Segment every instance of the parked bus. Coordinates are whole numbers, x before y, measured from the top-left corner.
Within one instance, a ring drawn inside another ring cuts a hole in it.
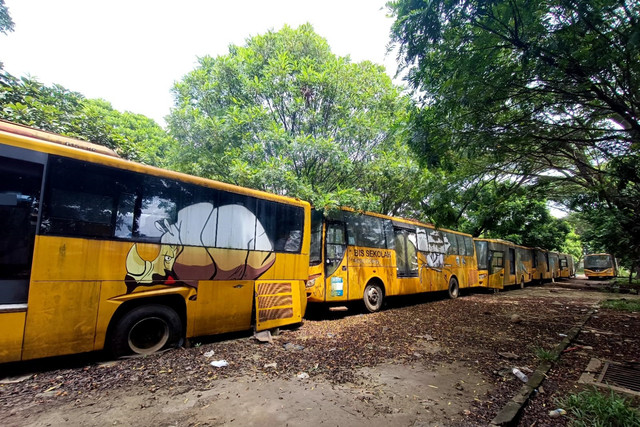
[[[588,279],[595,278],[612,278],[617,277],[618,272],[617,269],[617,261],[613,255],[605,253],[601,253],[597,254],[593,254],[585,255],[584,260],[584,272]]]
[[[533,276],[533,280],[538,283],[542,283],[547,281],[551,281],[553,277],[550,262],[549,251],[545,249],[537,248],[533,248],[533,258],[535,262]]]
[[[564,278],[569,278],[575,276],[575,270],[574,261],[572,255],[563,253],[559,253],[559,265],[560,273],[559,277]]]
[[[518,285],[522,288],[528,283],[533,282],[537,266],[537,260],[534,250],[528,247],[520,246],[508,241],[495,239],[474,239],[478,260],[479,280],[480,286],[495,289],[502,289],[506,286]]]
[[[555,279],[560,277],[560,258],[558,253],[557,252],[549,251],[549,264],[552,276],[552,280],[556,280]]]
[[[305,202],[138,164],[118,158],[111,150],[96,145],[0,121],[0,291],[0,363],[107,349],[117,356],[132,353],[144,354],[180,344],[185,338],[254,328],[258,331],[302,321],[306,306],[305,282],[308,277],[310,233],[310,205]]]
[[[461,288],[478,286],[478,273],[472,236],[448,230],[437,230],[434,226],[411,220],[343,208],[326,218],[320,211],[312,210],[312,222],[309,279],[307,290],[309,302],[320,303],[343,304],[350,301],[363,301],[367,310],[374,312],[380,309],[386,297],[436,291],[448,291],[450,298],[456,298]]]

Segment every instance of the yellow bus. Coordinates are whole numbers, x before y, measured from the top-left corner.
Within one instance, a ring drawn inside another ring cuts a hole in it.
[[[307,293],[309,302],[318,303],[343,304],[350,301],[362,301],[369,312],[379,311],[386,297],[436,291],[448,291],[450,298],[457,298],[460,289],[478,286],[478,273],[473,242],[470,235],[447,230],[437,230],[434,226],[411,220],[343,208],[327,217],[317,210],[312,210],[312,221],[309,278]]]
[[[612,278],[617,277],[618,272],[617,269],[617,261],[613,255],[605,253],[600,253],[594,254],[585,255],[584,260],[584,272],[588,279],[595,278]]]
[[[550,263],[549,251],[545,249],[537,248],[533,248],[534,258],[535,263],[534,268],[534,281],[540,283],[552,280],[553,276]]]
[[[310,205],[301,201],[150,167],[121,159],[104,147],[16,125],[0,122],[0,228],[0,363],[107,349],[117,356],[133,353],[145,354],[182,343],[185,338],[254,328],[258,331],[302,321],[306,306],[305,283],[308,277],[310,233]]]
[[[572,255],[564,253],[559,253],[559,267],[560,271],[559,278],[569,278],[575,276],[575,272],[574,261]]]
[[[483,239],[475,238],[474,241],[478,258],[479,282],[480,286],[495,289],[502,289],[506,286],[518,285],[522,288],[527,284],[534,280],[537,267],[537,258],[535,253],[531,248],[520,246],[506,240],[492,239]]]

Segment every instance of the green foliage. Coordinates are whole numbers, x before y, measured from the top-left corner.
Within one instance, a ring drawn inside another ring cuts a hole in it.
[[[180,150],[175,153],[174,166],[183,171],[241,185],[309,200],[319,207],[339,204],[389,213],[398,213],[409,209],[410,193],[421,185],[421,171],[401,141],[404,128],[407,101],[393,85],[382,67],[369,62],[353,63],[347,58],[334,56],[325,40],[316,34],[309,24],[295,29],[285,26],[282,30],[248,38],[244,46],[230,46],[228,54],[214,58],[207,56],[199,59],[199,66],[174,86],[175,106],[168,119],[170,131],[180,143]]]
[[[602,302],[600,306],[603,308],[620,311],[633,312],[640,312],[640,300],[615,299],[616,300],[607,300]]]
[[[9,14],[9,11],[4,2],[4,0],[0,0],[0,33],[6,34],[9,32],[14,30],[14,23]]]
[[[549,211],[546,198],[540,191],[522,186],[520,182],[501,181],[497,179],[461,179],[457,172],[446,172],[440,168],[431,173],[427,181],[424,211],[430,220],[440,226],[456,229],[478,236],[510,240],[517,244],[571,253],[579,259],[582,251],[579,239],[568,222],[553,217]]]
[[[560,405],[568,411],[572,420],[571,425],[576,427],[587,426],[601,427],[618,426],[635,426],[640,425],[640,415],[636,409],[632,407],[630,401],[618,395],[611,391],[607,394],[602,393],[596,389],[591,389],[576,394],[572,394],[560,401]]]
[[[533,350],[535,354],[538,359],[544,362],[555,362],[559,358],[558,354],[554,351],[552,350],[548,350],[541,347],[538,347]]]
[[[640,242],[640,232],[632,225],[640,223],[640,106],[640,3],[626,0],[598,0],[587,2],[568,2],[563,0],[527,1],[446,1],[396,0],[388,4],[396,19],[392,31],[393,41],[400,45],[400,56],[407,71],[407,80],[416,90],[420,107],[412,116],[411,144],[425,164],[438,167],[446,172],[463,168],[476,174],[461,177],[467,182],[482,181],[485,175],[496,176],[500,182],[513,182],[528,188],[542,187],[548,196],[578,206],[577,193],[588,197],[580,203],[596,203],[608,210],[622,232],[635,242]],[[639,259],[635,250],[624,249],[627,258]]]
[[[165,156],[175,143],[159,125],[145,116],[128,112],[122,113],[113,109],[109,103],[103,100],[87,99],[79,93],[70,91],[59,85],[47,86],[30,77],[17,78],[5,72],[0,72],[0,118],[44,130],[92,142],[112,148],[125,158],[159,166],[165,165]]]

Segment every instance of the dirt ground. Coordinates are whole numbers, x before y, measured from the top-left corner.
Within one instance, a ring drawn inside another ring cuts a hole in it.
[[[0,419],[5,426],[83,425],[200,426],[227,425],[293,426],[302,425],[370,426],[387,425],[418,426],[487,425],[523,384],[510,373],[513,366],[530,373],[537,366],[536,349],[553,349],[571,327],[585,318],[601,300],[609,298],[634,298],[638,296],[593,292],[594,284],[576,280],[496,293],[476,291],[452,301],[439,294],[390,299],[385,311],[366,315],[354,307],[342,313],[311,309],[302,327],[283,331],[269,343],[260,343],[248,334],[203,339],[188,347],[146,357],[109,361],[96,354],[0,366]],[[640,356],[640,314],[599,310],[588,322],[576,340],[583,347],[564,354],[527,408],[519,425],[566,425],[566,418],[549,420],[546,414],[560,396],[574,390],[577,379],[591,356],[635,360]],[[225,359],[229,366],[216,368],[210,362]]]

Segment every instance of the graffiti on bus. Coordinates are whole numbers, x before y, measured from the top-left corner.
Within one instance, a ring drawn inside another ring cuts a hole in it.
[[[167,285],[196,287],[199,280],[254,280],[258,278],[272,266],[275,261],[273,246],[262,225],[253,212],[241,205],[226,205],[215,207],[209,203],[198,203],[179,210],[177,217],[177,222],[170,224],[167,220],[157,221],[155,225],[163,233],[155,256],[141,256],[138,243],[134,244],[129,251],[126,260],[127,273],[125,281],[128,294],[139,286]]]

